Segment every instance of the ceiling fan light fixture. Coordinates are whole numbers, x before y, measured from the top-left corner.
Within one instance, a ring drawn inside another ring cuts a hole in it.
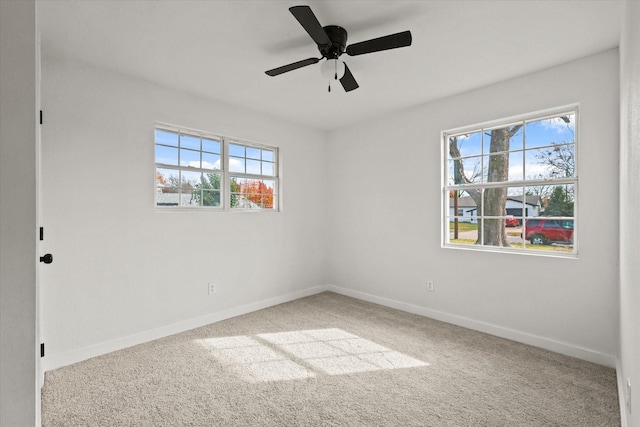
[[[344,76],[345,72],[345,66],[344,62],[338,59],[328,59],[321,64],[321,75],[325,81],[330,80],[339,80]]]
[[[346,64],[338,59],[344,53],[350,56],[356,56],[386,50],[399,48],[411,45],[412,39],[411,32],[407,31],[367,40],[353,44],[347,46],[347,31],[342,27],[334,25],[321,26],[317,18],[309,6],[301,5],[288,8],[291,13],[315,43],[321,55],[320,58],[313,57],[269,70],[264,73],[270,76],[275,76],[320,62],[323,58],[327,58],[321,65],[321,73],[324,80],[328,82],[328,91],[331,92],[331,82],[339,81],[346,93],[360,87]]]

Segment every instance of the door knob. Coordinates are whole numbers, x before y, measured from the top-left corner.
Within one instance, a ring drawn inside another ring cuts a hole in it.
[[[45,264],[49,264],[53,262],[53,258],[52,254],[47,254],[41,257],[40,258],[40,262],[44,262]]]

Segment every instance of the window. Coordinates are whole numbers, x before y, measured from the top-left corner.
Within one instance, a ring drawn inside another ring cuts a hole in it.
[[[577,143],[576,126],[578,111],[577,106],[549,112],[443,132],[443,148],[445,167],[443,194],[443,246],[448,247],[571,256],[578,254],[575,231],[578,179],[577,175],[576,148]]]
[[[155,198],[157,207],[204,208],[222,210],[278,210],[278,148],[231,140],[225,137],[196,131],[186,130],[164,125],[158,125],[155,130]]]
[[[273,209],[277,204],[276,158],[276,150],[272,148],[249,145],[234,141],[229,143],[230,200],[231,209]]]

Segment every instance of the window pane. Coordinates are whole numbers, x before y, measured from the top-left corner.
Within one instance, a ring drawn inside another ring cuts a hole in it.
[[[484,190],[482,211],[484,216],[481,220],[482,228],[482,241],[484,245],[496,247],[522,247],[522,241],[520,227],[523,221],[523,213],[526,208],[526,197],[524,196],[522,187],[498,187],[496,188],[489,188]]]
[[[526,148],[530,148],[539,147],[562,143],[570,143],[574,142],[575,136],[575,114],[568,114],[555,117],[554,118],[544,119],[528,122],[525,129],[525,142]]]
[[[450,173],[449,178],[452,183],[459,184],[467,182],[480,182],[482,175],[482,157],[469,157],[471,158],[466,158],[449,161],[449,169]]]
[[[230,157],[229,162],[229,171],[232,172],[241,173],[245,173],[245,163],[244,165],[245,160],[244,158]]]
[[[502,152],[504,153],[494,154],[488,156],[484,156],[483,182],[505,182],[508,180],[509,168],[509,152]]]
[[[257,160],[253,160],[247,159],[246,162],[246,173],[250,174],[254,174],[258,175],[261,174],[261,162]]]
[[[241,188],[242,184],[245,180],[241,178],[232,177],[230,181],[230,208],[239,208],[241,203]]]
[[[275,181],[271,180],[262,180],[263,188],[263,193],[267,194],[268,193],[273,194],[273,193],[275,189]]]
[[[524,175],[523,158],[524,152],[522,151],[518,151],[509,153],[508,178],[509,181],[524,180]]]
[[[177,147],[178,145],[178,135],[177,133],[156,129],[155,134],[155,142],[158,144],[169,145]]]
[[[163,146],[161,145],[156,145],[156,153],[155,155],[156,159],[156,163],[159,163],[169,165],[173,165],[178,166],[178,149],[176,148]]]
[[[508,188],[506,187],[497,187],[495,188],[488,188],[484,189],[483,198],[482,209],[480,209],[480,214],[485,217],[489,216],[494,217],[506,217],[506,207]]]
[[[507,241],[510,247],[520,249],[524,249],[525,243],[522,233],[522,229],[520,225],[515,226],[515,228],[507,228],[512,227],[505,223],[506,229]]]
[[[199,151],[180,149],[180,166],[185,166],[197,168],[200,168],[200,153]]]
[[[215,189],[219,190],[221,187],[221,175],[214,173],[207,173],[202,175],[201,180],[201,187],[205,190]]]
[[[267,195],[263,196],[263,200],[264,200],[263,204],[263,208],[265,209],[269,209],[273,210],[276,208],[277,204],[277,195],[273,194],[275,195]]]
[[[484,154],[508,151],[510,147],[510,142],[512,137],[512,133],[514,132],[518,125],[511,125],[484,131],[483,135],[484,139]]]
[[[220,206],[220,191],[208,190],[203,190],[202,193],[201,201],[199,201],[199,205],[202,206],[216,207]]]
[[[245,157],[245,146],[231,143],[229,145],[229,155],[239,157]]]
[[[535,219],[527,220],[523,232],[525,239],[524,243],[526,248],[535,250],[561,252],[573,252],[573,246],[574,220],[558,220],[546,218]]]
[[[181,171],[181,176],[180,187],[183,192],[188,192],[192,191],[195,187],[201,183],[201,176],[202,176],[200,172]]]
[[[520,127],[516,132],[510,139],[509,146],[509,150],[513,151],[518,150],[522,150],[524,146],[523,140],[524,136],[524,132],[522,127]],[[514,128],[512,125],[511,129],[513,130]]]
[[[561,172],[557,167],[545,160],[548,149],[544,148],[525,151],[525,175],[527,179],[539,179],[560,178],[564,177],[564,172]]]
[[[540,172],[541,177],[546,178],[550,177],[561,178],[573,177],[575,172],[575,144],[554,145],[549,147],[527,151],[527,165],[535,163],[536,167]]]
[[[457,244],[470,244],[472,245],[476,243],[478,239],[478,225],[477,218],[463,217],[458,218],[451,218],[449,224],[449,242]]]
[[[159,206],[179,206],[179,172],[176,170],[157,168],[156,171],[156,204]]]
[[[274,160],[274,153],[272,150],[268,150],[262,149],[262,160],[270,161],[273,162]]]
[[[541,215],[542,203],[543,200],[547,200],[553,189],[553,185],[543,185],[539,186],[525,186],[525,197],[526,203],[524,215],[528,217],[537,217]]]
[[[203,138],[202,141],[202,150],[207,152],[216,153],[220,154],[220,148],[221,144],[220,141]]]
[[[449,137],[449,146],[450,154],[451,158],[473,156],[477,156],[482,154],[482,135],[480,131],[472,133]]]
[[[267,162],[263,161],[262,164],[262,174],[268,176],[274,176],[274,164],[270,162]]]
[[[182,134],[181,136],[180,134],[180,147],[183,148],[188,148],[192,149],[199,150],[201,149],[200,142],[200,138],[195,136],[187,135]]]
[[[507,190],[507,198],[505,206],[506,215],[507,215],[504,222],[506,227],[520,227],[524,220],[523,216],[527,209],[526,197],[524,196],[522,187],[509,187]],[[513,239],[509,237],[511,236],[511,231],[507,231],[507,236],[510,243]],[[516,232],[519,236],[519,231]]]
[[[257,148],[247,146],[246,149],[246,157],[248,158],[260,160],[261,150]]]
[[[202,155],[202,168],[205,169],[213,169],[220,170],[220,155],[218,154],[213,154],[205,152],[203,152]]]
[[[563,217],[574,217],[574,185],[556,185],[553,189],[544,208],[544,216]]]
[[[449,216],[452,217],[456,216],[456,211],[458,216],[460,216],[460,220],[476,221],[479,213],[478,207],[476,201],[480,200],[482,189],[470,189],[467,191],[455,191],[451,192],[449,200]]]
[[[484,218],[482,223],[483,231],[483,243],[485,246],[504,247],[510,247],[509,241],[507,237],[507,230],[504,218]]]

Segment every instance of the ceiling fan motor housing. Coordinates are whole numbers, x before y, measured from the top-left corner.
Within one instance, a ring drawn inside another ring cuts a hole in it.
[[[323,58],[327,60],[321,65],[325,68],[333,66],[333,73],[334,79],[339,80],[345,91],[349,92],[360,87],[346,64],[338,59],[343,53],[354,56],[407,46],[411,45],[411,32],[407,31],[367,40],[347,46],[347,31],[342,27],[335,25],[322,26],[308,5],[291,6],[289,10],[315,43],[322,57],[318,58],[312,57],[269,70],[264,73],[270,76],[275,76],[320,62]]]
[[[319,45],[318,48],[323,57],[330,59],[336,59],[345,52],[347,41],[347,32],[343,27],[332,25],[323,27],[323,28],[332,43],[331,46],[327,46]]]

